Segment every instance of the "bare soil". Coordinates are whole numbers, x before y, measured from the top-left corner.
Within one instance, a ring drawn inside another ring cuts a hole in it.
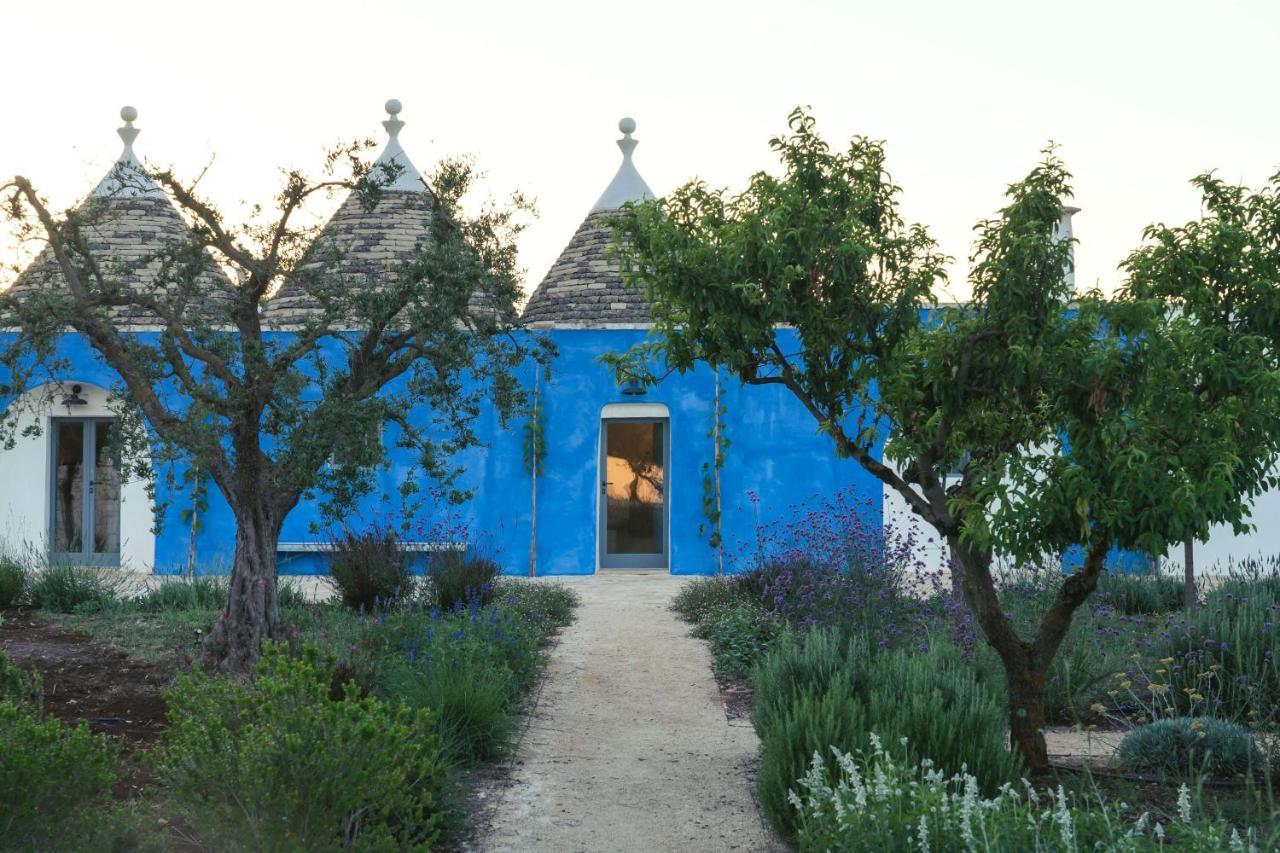
[[[0,632],[0,645],[15,666],[38,672],[43,682],[44,711],[68,723],[86,721],[91,731],[122,737],[126,754],[140,760],[129,762],[132,769],[115,789],[117,797],[131,797],[152,781],[144,756],[154,747],[166,726],[166,706],[160,691],[172,681],[173,671],[154,664],[137,661],[120,649],[94,641],[89,635],[67,630],[39,613],[16,609],[4,611]]]

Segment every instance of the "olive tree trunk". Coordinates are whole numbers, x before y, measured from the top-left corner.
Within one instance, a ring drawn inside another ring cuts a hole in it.
[[[239,496],[231,502],[236,521],[234,557],[226,605],[205,641],[205,654],[222,671],[242,672],[259,658],[264,640],[279,637],[279,618],[277,602],[277,545],[285,512],[272,508],[269,501],[259,494]]]

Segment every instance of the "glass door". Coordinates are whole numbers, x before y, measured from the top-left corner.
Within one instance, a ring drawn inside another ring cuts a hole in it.
[[[665,477],[669,462],[666,420],[623,419],[602,421],[600,473],[599,540],[600,564],[602,568],[668,568],[668,513]]]
[[[118,566],[120,558],[120,502],[121,482],[119,466],[111,452],[113,421],[108,419],[72,419],[54,418],[51,427],[51,481],[50,546],[51,558],[58,562],[80,565]]]

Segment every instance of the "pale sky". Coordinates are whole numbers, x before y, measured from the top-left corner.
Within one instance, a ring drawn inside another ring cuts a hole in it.
[[[740,189],[752,172],[775,165],[767,145],[795,104],[810,104],[828,141],[841,146],[855,132],[885,139],[907,218],[924,223],[956,261],[952,283],[961,293],[973,224],[998,208],[1004,187],[1030,169],[1047,140],[1055,140],[1076,180],[1077,283],[1115,285],[1118,264],[1151,221],[1183,222],[1197,213],[1198,200],[1187,179],[1208,168],[1257,186],[1280,167],[1280,2],[1027,2],[698,2],[357,2],[1,2],[0,19],[6,63],[1,103],[0,176],[27,175],[61,208],[92,189],[118,153],[119,107],[138,107],[139,156],[192,175],[214,157],[204,191],[229,210],[243,199],[270,202],[281,165],[319,169],[324,147],[345,139],[382,135],[383,101],[394,96],[404,102],[402,144],[423,173],[442,154],[473,153],[488,174],[486,189],[499,196],[517,188],[536,197],[542,215],[523,236],[521,252],[531,291],[609,181],[619,162],[616,121],[627,114],[638,120],[636,166],[659,195],[693,177]]]

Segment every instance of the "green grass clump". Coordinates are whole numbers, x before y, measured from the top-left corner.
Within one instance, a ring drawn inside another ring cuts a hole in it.
[[[1262,758],[1248,729],[1235,723],[1206,717],[1179,717],[1159,720],[1136,729],[1124,738],[1118,750],[1118,756],[1123,767],[1131,772],[1164,773],[1194,778],[1203,773],[1215,776],[1241,776],[1262,769]]]
[[[228,592],[228,576],[208,575],[185,575],[179,577],[165,578],[127,603],[131,608],[143,613],[202,611],[217,611],[226,605]]]
[[[411,611],[400,614],[377,635],[376,690],[390,700],[429,710],[434,714],[445,754],[451,764],[467,767],[509,754],[517,728],[519,702],[535,678],[542,659],[541,648],[546,627],[537,615],[520,610],[503,600],[486,607],[441,613]]]
[[[14,607],[22,602],[27,582],[27,571],[24,563],[7,556],[0,556],[0,608]]]
[[[1122,573],[1108,573],[1100,577],[1094,595],[1096,601],[1108,603],[1118,611],[1128,615],[1160,614],[1179,610],[1184,604],[1184,583],[1176,578]]]
[[[29,579],[28,598],[34,607],[65,614],[101,612],[118,605],[128,594],[128,578],[116,570],[79,567],[64,565],[52,565],[40,569]]]

